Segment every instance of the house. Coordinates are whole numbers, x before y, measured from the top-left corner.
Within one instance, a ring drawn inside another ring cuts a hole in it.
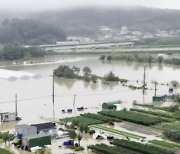
[[[0,113],[1,118],[1,122],[6,122],[15,121],[16,119],[16,113],[4,112],[5,113]]]
[[[40,133],[40,134],[33,135],[24,137],[22,139],[22,149],[25,150],[31,150],[31,148],[35,147],[39,146],[37,147],[42,147],[46,145],[51,145],[51,139],[50,135],[44,133]]]
[[[153,102],[164,102],[166,100],[167,96],[165,95],[161,95],[163,96],[153,96],[152,100],[153,98]]]
[[[102,104],[102,108],[105,109],[112,109],[116,110],[118,105],[122,102],[120,101],[116,101],[112,102],[105,102]]]
[[[37,128],[37,133],[43,132],[47,132],[52,129],[55,129],[56,128],[56,124],[51,122],[46,122],[48,123],[33,124],[30,126],[33,126]]]
[[[16,132],[19,139],[22,139],[20,138],[24,137],[37,134],[37,127],[28,125],[27,124],[23,124],[21,125],[16,125],[15,128],[15,132]]]

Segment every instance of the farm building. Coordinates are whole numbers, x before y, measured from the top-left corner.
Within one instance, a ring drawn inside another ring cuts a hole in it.
[[[56,124],[51,122],[46,122],[48,123],[33,124],[30,126],[33,126],[37,128],[37,132],[39,133],[40,132],[47,132],[52,129],[55,129],[56,128]]]
[[[36,127],[24,124],[20,125],[16,125],[15,127],[15,131],[17,134],[18,138],[20,138],[28,136],[37,134],[37,128]]]
[[[105,102],[102,104],[102,108],[105,109],[112,109],[116,110],[118,105],[122,102],[120,101],[116,101],[112,102]]]
[[[16,120],[16,113],[4,112],[5,113],[0,113],[1,117],[1,122],[5,122],[14,121]]]
[[[165,95],[161,95],[163,96],[153,96],[153,102],[162,102],[166,100],[167,96]]]
[[[30,150],[32,147],[37,147],[35,146],[42,147],[46,145],[51,145],[51,139],[50,135],[44,134],[45,133],[42,133],[34,135],[23,137],[22,140],[22,149],[26,150]]]

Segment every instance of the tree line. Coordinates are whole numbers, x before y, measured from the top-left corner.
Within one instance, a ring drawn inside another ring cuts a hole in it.
[[[46,53],[47,52],[41,49],[42,48],[34,47],[27,47],[29,48],[18,46],[20,45],[13,45],[7,44],[9,45],[5,45],[1,50],[0,48],[0,60],[18,60],[23,58],[25,59],[29,59],[35,57],[41,57],[45,55]]]
[[[31,45],[50,44],[54,43],[58,41],[64,41],[66,40],[66,36],[64,32],[58,27],[53,26],[36,20],[24,19],[16,19],[8,20],[10,19],[7,19],[3,20],[0,26],[0,44],[12,44]]]

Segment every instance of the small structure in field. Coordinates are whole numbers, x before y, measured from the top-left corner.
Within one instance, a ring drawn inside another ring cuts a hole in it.
[[[43,147],[47,145],[51,145],[51,139],[50,135],[42,133],[34,135],[23,137],[22,140],[22,149],[25,150],[31,150],[31,148],[39,146],[37,147]]]
[[[102,108],[105,109],[110,109],[115,110],[118,108],[116,107],[120,105],[119,104],[123,103],[120,101],[115,101],[113,102],[105,102],[102,104]]]
[[[37,128],[37,133],[43,132],[47,132],[51,130],[56,128],[56,124],[52,122],[48,122],[46,123],[34,124],[30,125],[33,126]]]
[[[162,102],[166,101],[167,97],[166,95],[161,95],[163,96],[153,96],[152,100],[153,98],[153,102]]]
[[[1,122],[5,122],[16,121],[16,113],[4,112],[5,113],[0,113],[1,118]]]

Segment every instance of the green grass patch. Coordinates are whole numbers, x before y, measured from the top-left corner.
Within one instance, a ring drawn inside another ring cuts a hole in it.
[[[83,114],[80,116],[91,118],[100,120],[106,123],[112,121],[121,122],[121,120],[116,118],[111,117],[99,114],[87,113]]]
[[[83,125],[90,126],[88,125],[100,124],[105,123],[103,121],[91,118],[81,116],[77,116],[77,117],[66,118],[62,120],[65,122],[73,122],[74,120],[78,120],[79,122],[78,126],[79,124],[79,126]]]
[[[144,144],[137,142],[126,140],[119,140],[117,139],[111,142],[113,145],[117,145],[116,146],[125,148],[131,150],[145,154],[173,154],[173,152],[162,148],[158,147],[148,144]]]
[[[148,141],[153,144],[162,146],[170,148],[180,148],[180,144],[172,142],[160,140],[150,140],[152,141]]]
[[[145,137],[134,134],[126,132],[111,128],[101,125],[94,125],[90,127],[98,129],[109,132],[119,135],[121,135],[126,137],[135,138],[133,139],[147,138]]]
[[[99,112],[100,114],[123,120],[135,123],[145,125],[147,126],[159,124],[163,122],[167,122],[167,119],[161,118],[162,117],[148,115],[144,113],[140,113],[132,111],[126,111],[122,110],[120,111],[103,111]]]
[[[3,149],[0,148],[0,154],[13,154],[13,153],[7,150]]]

